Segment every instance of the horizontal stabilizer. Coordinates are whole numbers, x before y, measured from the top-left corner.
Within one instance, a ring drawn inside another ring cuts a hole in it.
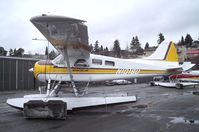
[[[195,64],[191,64],[191,62],[184,62],[182,65],[183,71],[185,71],[190,70],[194,65],[195,67]]]

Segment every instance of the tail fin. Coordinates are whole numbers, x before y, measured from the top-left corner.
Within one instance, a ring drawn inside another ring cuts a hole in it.
[[[144,59],[157,60],[162,60],[172,62],[178,62],[178,57],[177,50],[174,43],[172,42],[168,43],[170,44],[166,43],[163,43],[159,45],[159,46],[154,53],[150,56]]]

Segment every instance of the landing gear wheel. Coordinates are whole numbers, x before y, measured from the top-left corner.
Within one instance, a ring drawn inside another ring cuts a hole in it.
[[[183,89],[183,84],[177,83],[176,85],[176,89]]]
[[[155,85],[154,81],[150,81],[152,82],[149,82],[150,87],[151,86],[155,86]]]

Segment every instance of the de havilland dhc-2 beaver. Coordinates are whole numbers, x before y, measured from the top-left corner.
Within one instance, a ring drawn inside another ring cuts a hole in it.
[[[123,59],[111,57],[100,55],[91,54],[89,46],[87,26],[85,25],[85,21],[77,19],[62,16],[46,15],[41,16],[32,17],[30,20],[32,23],[57,50],[60,54],[55,59],[51,60],[43,60],[36,62],[33,69],[34,77],[40,81],[47,82],[46,94],[42,94],[26,95],[22,98],[15,98],[7,100],[7,104],[13,107],[20,109],[24,109],[24,104],[30,101],[39,100],[47,101],[54,100],[59,100],[67,103],[67,110],[72,110],[73,108],[77,108],[91,106],[108,104],[128,102],[136,101],[136,96],[116,96],[96,97],[84,96],[87,91],[88,84],[82,92],[76,84],[80,82],[85,82],[89,84],[89,82],[102,81],[121,79],[126,79],[150,76],[163,75],[170,75],[170,74],[182,72],[182,65],[179,65],[178,61],[178,57],[175,45],[173,42],[165,43],[160,44],[156,50],[151,56],[140,59]],[[60,85],[65,82],[70,82],[72,88],[74,92],[75,96],[69,96],[59,95]]]

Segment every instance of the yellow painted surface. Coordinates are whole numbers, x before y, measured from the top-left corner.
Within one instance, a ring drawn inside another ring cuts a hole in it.
[[[176,48],[174,43],[172,41],[171,43],[167,53],[165,60],[167,61],[174,62],[178,62],[178,56]]]

